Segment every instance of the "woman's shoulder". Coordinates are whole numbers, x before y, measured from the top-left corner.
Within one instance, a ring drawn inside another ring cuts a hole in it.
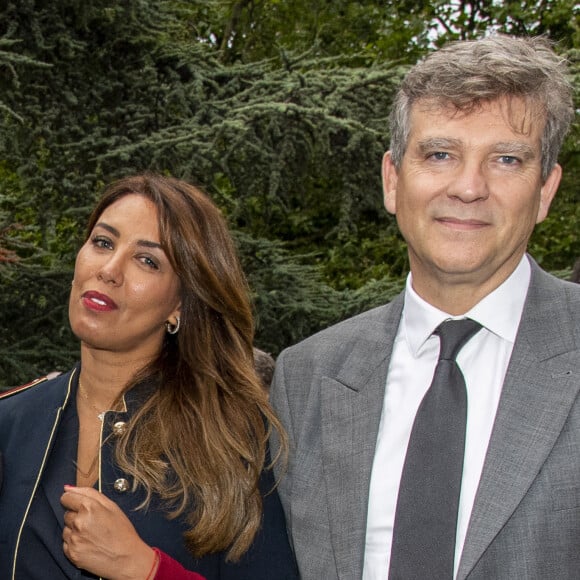
[[[62,391],[64,393],[68,389],[71,377],[74,371],[74,369],[66,373],[61,373],[57,371],[48,374],[37,378],[23,385],[12,387],[0,392],[0,407],[13,401],[18,405],[23,404],[27,401],[45,397],[50,397]]]
[[[9,398],[19,394],[35,387],[38,385],[58,376],[61,373],[56,373],[54,377],[51,377],[51,375],[47,375],[39,377],[25,384],[14,387],[10,387],[0,392],[0,400]]]

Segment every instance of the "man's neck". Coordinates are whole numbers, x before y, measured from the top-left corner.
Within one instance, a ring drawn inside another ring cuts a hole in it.
[[[505,282],[513,273],[520,263],[522,258],[520,257],[513,267],[497,273],[492,277],[479,280],[467,276],[442,274],[422,276],[421,271],[412,269],[412,286],[417,295],[436,308],[453,316],[460,316],[466,313]]]

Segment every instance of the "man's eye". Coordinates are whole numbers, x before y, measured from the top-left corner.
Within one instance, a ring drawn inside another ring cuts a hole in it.
[[[435,160],[444,160],[448,158],[450,155],[446,152],[435,152],[430,154],[427,157]]]
[[[499,161],[503,164],[512,165],[517,163],[520,161],[517,157],[509,155],[503,155],[499,157]]]

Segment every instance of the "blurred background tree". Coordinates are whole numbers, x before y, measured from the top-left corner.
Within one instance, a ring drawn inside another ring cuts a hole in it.
[[[495,31],[522,34],[547,34],[571,61],[576,89],[580,82],[580,13],[573,0],[534,2],[399,2],[319,0],[0,0],[0,284],[0,385],[14,385],[54,369],[65,370],[78,355],[76,341],[68,329],[67,300],[75,253],[82,240],[87,214],[105,183],[128,173],[150,170],[171,174],[202,186],[222,209],[234,231],[253,292],[257,321],[256,345],[273,353],[322,327],[391,298],[402,287],[407,268],[406,251],[393,219],[381,207],[380,160],[389,143],[387,119],[393,94],[406,69],[420,57],[449,39],[472,38]],[[566,175],[551,217],[535,232],[530,250],[545,268],[565,275],[580,252],[578,199],[580,135],[577,123],[560,156]]]

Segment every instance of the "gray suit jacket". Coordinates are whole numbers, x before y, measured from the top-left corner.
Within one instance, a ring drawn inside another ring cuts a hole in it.
[[[532,262],[532,278],[512,357],[509,365],[459,567],[457,579],[482,580],[498,579],[513,580],[580,579],[580,348],[580,286],[555,279]],[[369,484],[390,356],[403,305],[402,295],[389,304],[367,312],[328,329],[281,353],[272,387],[272,401],[289,433],[290,459],[279,490],[286,513],[290,532],[303,580],[356,580],[362,577]]]

